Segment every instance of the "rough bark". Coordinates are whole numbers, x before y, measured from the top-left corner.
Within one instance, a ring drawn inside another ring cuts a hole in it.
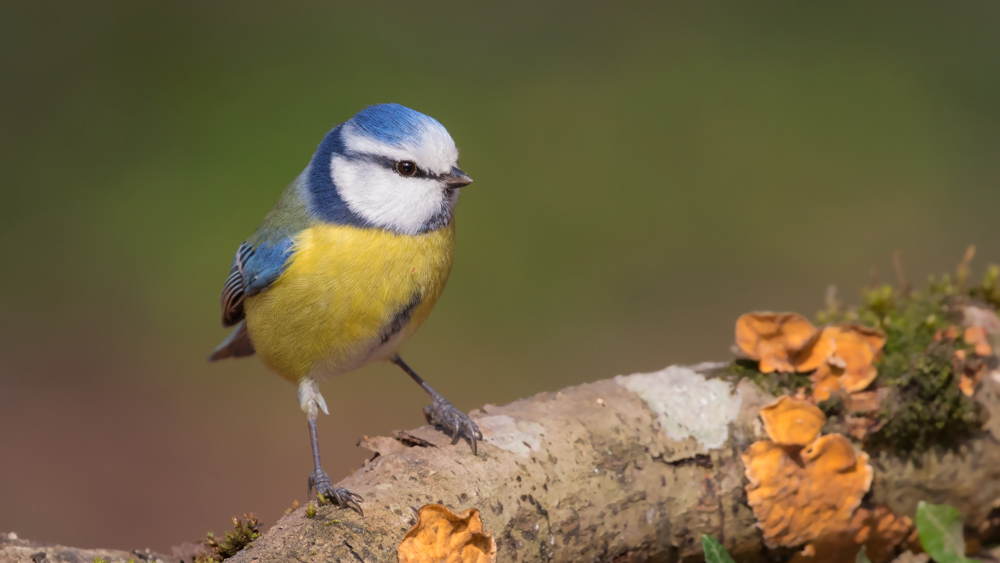
[[[179,559],[172,558],[146,550],[129,552],[121,550],[105,549],[85,549],[49,544],[42,544],[19,538],[15,535],[10,533],[1,533],[0,538],[0,563],[92,563],[98,559],[110,562],[128,561],[131,559],[136,562],[155,561],[161,561],[165,563],[179,563]]]
[[[376,453],[363,467],[338,484],[364,495],[364,516],[330,506],[320,507],[310,519],[304,507],[286,516],[231,561],[235,563],[293,561],[396,561],[396,549],[405,532],[414,524],[417,508],[435,502],[457,511],[476,507],[499,543],[498,562],[693,561],[701,559],[700,535],[711,534],[725,545],[737,561],[761,560],[769,556],[744,493],[745,481],[741,452],[763,435],[756,413],[773,399],[748,380],[733,384],[712,377],[719,364],[705,364],[688,368],[672,368],[653,374],[620,377],[541,394],[500,407],[490,405],[472,413],[487,438],[474,457],[466,443],[451,445],[448,436],[428,426],[392,437],[363,438],[360,444]],[[984,432],[952,451],[927,453],[914,463],[883,454],[872,457],[875,473],[871,499],[912,518],[919,500],[953,504],[965,515],[968,528],[983,525],[1000,496],[1000,382],[988,377],[976,396],[993,415]],[[0,543],[0,561],[31,561],[24,550]]]

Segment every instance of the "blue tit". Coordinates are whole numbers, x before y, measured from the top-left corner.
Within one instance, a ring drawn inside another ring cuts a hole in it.
[[[429,394],[433,403],[423,410],[428,421],[451,432],[454,444],[463,436],[470,441],[473,455],[482,436],[474,422],[428,385],[400,358],[398,351],[424,321],[442,293],[453,263],[455,234],[454,209],[462,188],[473,180],[457,167],[459,153],[448,131],[437,120],[396,103],[370,106],[328,132],[303,172],[285,190],[255,232],[237,250],[221,294],[223,325],[237,327],[211,355],[209,361],[257,354],[266,367],[298,386],[298,402],[307,416],[315,471],[308,478],[309,495],[313,490],[342,507],[360,510],[361,497],[352,491],[336,487],[321,467],[316,431],[318,411],[329,412],[317,383],[382,359],[396,364]]]

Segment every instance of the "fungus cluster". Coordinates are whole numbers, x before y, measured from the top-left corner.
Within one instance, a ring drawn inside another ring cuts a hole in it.
[[[796,358],[799,353],[815,335],[815,327],[804,317],[796,313],[781,313],[759,312],[742,315],[736,322],[736,346],[749,358],[759,362],[760,373],[787,372],[801,371],[796,367]]]
[[[907,517],[898,518],[885,507],[863,508],[860,503],[872,484],[873,473],[868,454],[856,451],[850,440],[840,434],[820,435],[826,418],[821,410],[806,400],[785,395],[760,410],[760,415],[768,439],[754,442],[742,455],[748,480],[747,497],[768,548],[804,546],[793,559],[797,563],[836,563],[853,561],[862,545],[866,546],[869,557],[874,563],[883,563],[891,559],[897,546],[910,537],[914,528]]]
[[[989,341],[989,334],[985,326],[974,325],[965,327],[961,337],[968,349],[960,348],[953,351],[953,364],[955,373],[959,374],[959,388],[967,397],[972,397],[987,373],[989,364],[994,363],[993,348]],[[935,335],[935,340],[954,342],[958,337],[958,330],[954,325],[945,330],[939,331]]]
[[[734,350],[740,358],[729,367],[729,375],[749,379],[780,398],[761,409],[762,438],[744,451],[747,498],[769,548],[799,548],[791,563],[848,563],[865,546],[867,557],[874,563],[890,561],[900,546],[910,547],[916,538],[912,521],[885,506],[866,504],[864,499],[872,484],[872,469],[866,449],[907,457],[937,447],[954,448],[983,428],[980,406],[973,399],[987,377],[1000,382],[1000,361],[996,352],[1000,344],[1000,266],[990,267],[981,285],[966,285],[973,249],[968,250],[954,280],[947,275],[918,290],[908,286],[897,258],[898,288],[882,284],[865,292],[862,306],[843,308],[832,290],[828,295],[828,309],[820,313],[818,326],[796,313],[753,312],[737,319]]]
[[[951,282],[947,276],[922,290],[884,286],[865,292],[865,305],[844,310],[832,297],[818,327],[798,313],[753,312],[742,315],[736,322],[734,350],[739,357],[729,372],[736,377],[749,377],[771,394],[796,394],[819,406],[830,418],[828,427],[861,442],[899,453],[925,451],[936,444],[946,446],[971,435],[982,425],[979,406],[972,399],[986,377],[1000,379],[1000,363],[995,352],[1000,342],[1000,320],[996,308],[1000,303],[1000,268],[991,268],[982,284],[969,289]]]
[[[478,510],[471,508],[461,513],[456,513],[439,504],[430,504],[419,508],[417,523],[406,533],[397,550],[397,556],[400,563],[495,563],[497,553],[497,545],[491,532],[483,527],[483,523]]]
[[[812,394],[816,402],[825,401],[838,391],[853,393],[863,391],[871,385],[878,373],[875,365],[886,342],[886,335],[880,330],[857,324],[844,323],[817,328],[803,316],[796,313],[753,312],[741,316],[736,322],[736,343],[738,350],[744,358],[756,361],[760,372],[766,374],[777,371],[808,374],[812,383]]]

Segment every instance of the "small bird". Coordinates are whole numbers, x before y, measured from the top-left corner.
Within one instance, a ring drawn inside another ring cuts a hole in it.
[[[379,104],[364,109],[326,134],[306,168],[285,190],[255,232],[238,247],[221,294],[223,326],[237,326],[208,359],[214,361],[257,354],[266,367],[298,386],[298,401],[308,420],[314,465],[307,487],[340,506],[362,512],[358,493],[335,486],[321,466],[315,423],[319,411],[330,414],[317,382],[381,360],[392,362],[405,372],[430,395],[432,404],[424,409],[426,420],[451,432],[454,444],[462,437],[469,439],[474,456],[482,436],[476,424],[426,383],[397,353],[427,317],[442,293],[452,266],[455,236],[454,210],[461,189],[473,181],[458,166],[458,150],[448,131],[437,120],[398,104]]]

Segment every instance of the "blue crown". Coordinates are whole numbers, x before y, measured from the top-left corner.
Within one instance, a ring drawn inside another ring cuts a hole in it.
[[[433,118],[399,104],[389,103],[370,106],[360,111],[348,121],[356,131],[390,145],[399,146],[415,142],[419,137],[423,129],[428,125],[443,126]]]

